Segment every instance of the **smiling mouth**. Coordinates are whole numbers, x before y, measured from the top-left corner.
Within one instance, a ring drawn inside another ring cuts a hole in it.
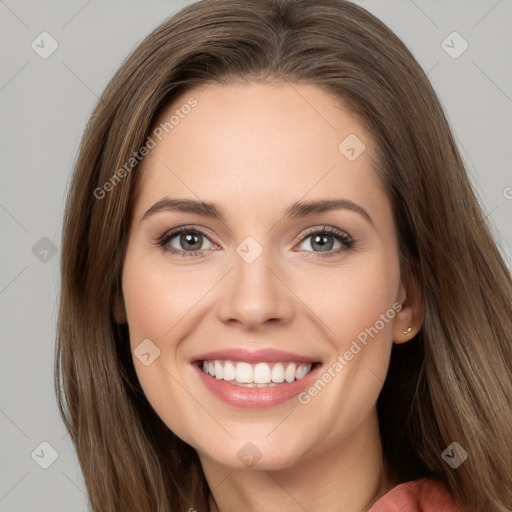
[[[214,378],[239,387],[254,387],[261,388],[285,385],[304,378],[312,369],[321,363],[281,362],[260,362],[253,364],[241,361],[221,360],[218,359],[214,360],[209,360],[197,361],[197,363],[204,373]]]

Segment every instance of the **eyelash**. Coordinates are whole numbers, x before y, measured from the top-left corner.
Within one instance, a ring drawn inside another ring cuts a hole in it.
[[[303,242],[312,235],[317,234],[322,234],[331,235],[342,244],[342,248],[334,251],[325,252],[305,251],[307,253],[313,253],[320,256],[307,256],[315,259],[335,256],[343,252],[351,250],[354,244],[354,240],[344,232],[336,228],[332,227],[324,226],[324,229],[312,228],[306,232],[299,242],[299,244]],[[183,251],[166,245],[175,237],[183,233],[191,233],[198,234],[207,238],[211,238],[210,234],[199,229],[187,226],[183,226],[167,232],[157,240],[157,245],[172,254],[184,257],[205,257],[204,251]]]

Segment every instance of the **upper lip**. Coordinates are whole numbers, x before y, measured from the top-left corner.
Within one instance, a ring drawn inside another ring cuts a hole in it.
[[[225,360],[247,362],[255,363],[260,362],[294,362],[313,363],[319,361],[310,357],[285,351],[273,349],[262,349],[256,350],[245,348],[235,348],[233,349],[227,349],[212,351],[200,354],[191,358],[190,361],[193,362],[208,360]]]

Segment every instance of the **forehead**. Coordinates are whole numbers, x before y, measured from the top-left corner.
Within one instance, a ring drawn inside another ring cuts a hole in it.
[[[373,140],[356,117],[349,112],[337,98],[316,85],[277,82],[273,83],[258,83],[210,84],[190,89],[174,99],[160,114],[151,131],[155,146],[144,159],[140,171],[139,196],[144,204],[140,208],[165,196],[215,198],[237,208],[262,208],[262,200],[282,203],[287,196],[290,203],[307,195],[307,199],[327,196],[350,196],[352,200],[383,201],[383,192],[376,173],[375,148]]]

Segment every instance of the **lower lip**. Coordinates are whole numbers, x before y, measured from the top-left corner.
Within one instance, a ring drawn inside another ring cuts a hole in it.
[[[303,391],[314,382],[321,366],[320,364],[316,364],[306,376],[299,380],[294,381],[290,383],[286,382],[277,386],[258,388],[243,387],[231,384],[221,379],[217,379],[207,374],[200,368],[198,364],[193,364],[203,384],[215,395],[223,401],[231,405],[242,408],[253,409],[258,409],[274,407],[291,399]]]

